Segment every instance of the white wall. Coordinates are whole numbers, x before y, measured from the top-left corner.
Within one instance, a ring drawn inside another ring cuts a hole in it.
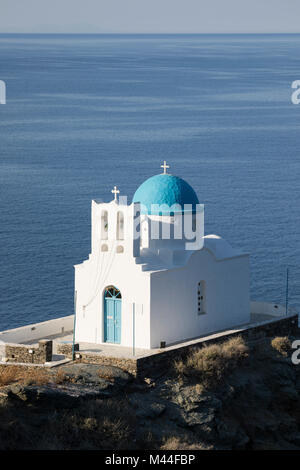
[[[151,278],[151,348],[159,347],[161,341],[165,341],[169,344],[174,342],[196,337],[204,334],[247,323],[250,319],[249,278],[249,259],[248,255],[217,261],[208,250],[204,249],[194,252],[185,267],[164,271],[152,273]],[[197,296],[197,284],[202,280],[206,280],[206,307],[207,313],[203,315],[198,315]]]
[[[58,335],[64,332],[66,333],[73,330],[74,314],[69,316],[63,317],[34,324],[28,325],[21,327],[0,332],[0,341],[7,343],[16,343],[21,344],[24,342],[34,342],[52,335]]]
[[[283,305],[274,303],[266,302],[251,301],[251,313],[260,314],[265,314],[275,316],[282,316],[286,315],[286,307]],[[297,310],[293,307],[289,305],[287,314],[296,314]]]
[[[75,289],[77,293],[76,318],[76,328],[75,337],[77,341],[101,344],[104,340],[104,291],[107,286],[112,285],[121,291],[122,298],[121,321],[121,345],[131,347],[133,343],[133,303],[136,303],[135,328],[135,348],[150,348],[150,274],[142,272],[142,267],[135,262],[140,250],[135,246],[139,240],[135,241],[133,237],[133,216],[134,206],[123,206],[112,202],[108,204],[98,204],[93,201],[92,206],[92,252],[88,260],[81,264],[75,266]],[[118,210],[124,212],[124,240],[116,240],[116,223]],[[101,240],[101,214],[103,210],[108,210],[108,240]],[[102,253],[101,246],[105,243],[108,247],[108,251]],[[124,250],[123,254],[116,252],[117,246],[122,246]]]
[[[114,255],[109,252],[104,254],[99,263],[97,263],[97,259],[86,264],[83,269],[79,267],[76,268],[76,275],[75,288],[77,292],[76,327],[76,341],[96,343],[100,344],[104,342],[104,301],[103,297],[105,288],[110,285],[117,287],[121,291],[122,299],[121,322],[121,346],[133,346],[133,310],[132,306],[133,302],[137,305],[135,323],[135,331],[136,335],[135,344],[137,348],[150,348],[150,277],[149,273],[143,273],[140,266],[135,264],[134,258],[128,259],[125,253],[118,254]],[[101,266],[110,266],[102,277],[98,275]],[[87,306],[83,310],[83,304]]]

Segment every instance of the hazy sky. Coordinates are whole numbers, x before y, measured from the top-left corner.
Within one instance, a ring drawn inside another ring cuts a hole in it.
[[[300,32],[300,0],[295,0],[0,0],[0,32],[19,32],[100,33],[115,32],[128,33],[132,32],[145,33],[172,33],[247,32]]]

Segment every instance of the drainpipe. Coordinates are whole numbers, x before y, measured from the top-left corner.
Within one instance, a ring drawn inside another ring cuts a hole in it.
[[[75,289],[74,298],[74,318],[73,333],[72,350],[72,360],[75,360],[75,337],[76,319],[76,312],[77,296],[77,292]]]

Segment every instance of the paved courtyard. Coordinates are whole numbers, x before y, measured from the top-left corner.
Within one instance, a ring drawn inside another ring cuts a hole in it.
[[[225,330],[212,334],[199,337],[182,342],[172,344],[163,349],[142,349],[122,346],[114,344],[100,344],[81,342],[79,344],[79,348],[80,352],[90,353],[103,356],[127,359],[134,359],[144,357],[148,357],[162,352],[163,351],[168,351],[201,342],[203,342],[214,339],[244,330],[262,323],[266,323],[285,317],[263,314],[251,314],[251,322],[236,327],[232,329]],[[71,331],[63,334],[50,336],[41,338],[40,339],[53,339],[53,349],[54,357],[56,357],[57,350],[57,346],[59,343],[72,344],[73,340],[73,332]]]

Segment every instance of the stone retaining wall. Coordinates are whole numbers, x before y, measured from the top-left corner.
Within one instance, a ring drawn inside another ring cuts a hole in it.
[[[159,351],[140,358],[124,358],[108,356],[79,350],[79,344],[75,342],[74,349],[76,353],[76,361],[95,364],[116,366],[130,373],[134,376],[140,376],[142,377],[154,375],[169,368],[175,359],[184,359],[194,348],[201,348],[211,344],[223,342],[234,336],[242,336],[249,345],[257,343],[258,340],[262,340],[270,336],[282,336],[292,334],[299,335],[298,322],[298,315],[294,315],[283,318],[277,319],[271,322],[264,322],[243,330],[211,336],[211,338],[192,341],[187,344],[169,349]],[[52,360],[52,340],[40,340],[38,346],[7,343],[2,343],[3,353],[7,362],[43,364]],[[61,343],[57,345],[57,353],[63,355],[72,360],[72,343]]]
[[[66,355],[64,356],[70,359],[73,359],[73,344],[67,343],[58,343],[57,346],[57,354]],[[74,345],[74,352],[80,351],[79,350],[79,345],[80,344],[76,343]]]
[[[151,375],[153,371],[157,372],[161,369],[162,370],[167,369],[174,360],[183,359],[193,350],[205,347],[212,344],[222,343],[235,336],[241,336],[249,345],[251,348],[251,343],[255,344],[259,340],[272,336],[283,336],[298,333],[298,314],[290,317],[284,318],[271,322],[262,324],[240,331],[232,332],[209,339],[204,341],[200,340],[198,342],[170,350],[165,351],[158,354],[137,359],[137,376],[144,376]]]
[[[134,376],[138,375],[137,374],[137,359],[129,359],[121,358],[106,356],[99,354],[95,354],[87,352],[79,351],[79,344],[75,342],[74,347],[74,351],[79,353],[79,357],[74,356],[77,362],[94,364],[115,366],[130,373]],[[57,353],[65,355],[66,358],[72,359],[72,344],[67,344],[61,343],[57,345]]]
[[[52,359],[52,340],[39,340],[38,346],[28,345],[21,345],[10,343],[4,344],[4,357],[7,362],[25,363],[42,364],[46,362],[50,362]]]
[[[79,361],[85,363],[93,364],[106,365],[118,367],[123,370],[128,372],[135,377],[138,375],[138,359],[129,359],[113,357],[100,355],[96,355],[92,353],[88,353],[80,352],[80,356]]]
[[[77,360],[84,363],[90,363],[102,365],[109,365],[116,366],[127,371],[136,377],[150,377],[164,370],[169,369],[174,360],[183,359],[194,349],[199,349],[211,344],[221,343],[235,336],[242,336],[249,345],[253,344],[253,347],[260,341],[269,336],[282,336],[299,333],[298,326],[298,315],[294,315],[271,322],[260,324],[244,330],[222,334],[218,336],[214,336],[210,339],[205,340],[201,339],[190,344],[163,351],[144,357],[133,359],[129,359],[106,356],[99,354],[87,353],[79,351],[80,356]],[[72,348],[72,344],[67,346]]]

